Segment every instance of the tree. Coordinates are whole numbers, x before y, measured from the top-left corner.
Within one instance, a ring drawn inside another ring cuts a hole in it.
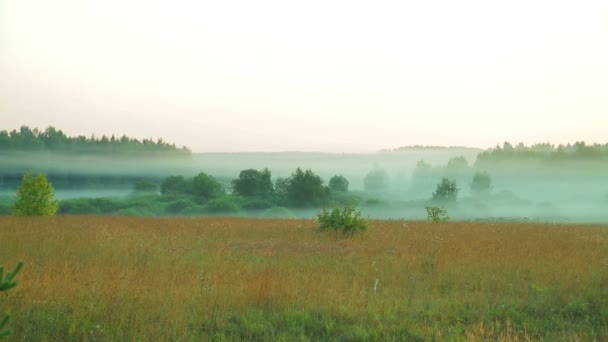
[[[161,194],[166,195],[176,195],[183,194],[187,193],[188,189],[188,183],[183,176],[170,176],[165,179],[161,184]]]
[[[371,171],[365,176],[364,181],[364,187],[365,191],[378,193],[381,192],[386,192],[388,188],[388,175],[385,170],[377,169],[372,171]]]
[[[258,196],[261,197],[267,197],[273,194],[273,185],[271,179],[271,172],[267,169],[260,171],[253,169],[249,169],[240,171],[239,178],[232,181],[233,191],[241,196],[250,197]]]
[[[58,211],[58,201],[54,199],[54,190],[52,185],[44,174],[35,175],[28,172],[24,176],[20,186],[17,192],[17,198],[13,210],[13,215],[18,216],[52,216]]]
[[[490,175],[485,171],[481,172],[476,172],[473,178],[471,185],[471,192],[474,196],[481,197],[487,197],[492,189],[492,183]]]
[[[287,198],[292,205],[299,207],[315,206],[324,203],[328,196],[329,189],[323,186],[323,180],[317,175],[310,170],[302,171],[299,167],[291,176],[288,181],[287,188]]]
[[[224,191],[220,183],[213,177],[202,172],[195,176],[192,180],[192,185],[190,191],[189,191],[192,195],[206,199],[206,200],[218,197],[224,195]]]
[[[457,187],[455,180],[451,180],[445,177],[441,181],[437,186],[436,190],[433,194],[433,200],[443,202],[455,202],[457,199],[457,195],[459,190]]]
[[[348,192],[349,181],[343,176],[339,175],[336,175],[331,178],[329,182],[329,189],[335,192]]]

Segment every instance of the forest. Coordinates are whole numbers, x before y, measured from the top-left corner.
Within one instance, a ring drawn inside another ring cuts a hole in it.
[[[166,143],[160,138],[155,141],[151,139],[138,140],[124,135],[118,138],[113,135],[109,137],[103,135],[99,137],[92,136],[88,137],[81,135],[69,138],[62,130],[50,126],[42,131],[37,128],[32,129],[27,126],[21,126],[19,130],[0,130],[0,152],[11,152],[15,151],[22,152],[43,151],[57,153],[118,155],[126,154],[149,155],[190,155],[191,151],[185,147],[178,148],[173,144]]]

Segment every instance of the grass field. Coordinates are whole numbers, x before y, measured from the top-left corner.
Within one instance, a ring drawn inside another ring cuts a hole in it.
[[[16,341],[60,341],[269,340],[363,340],[608,340],[608,226],[453,222],[434,225],[423,222],[371,221],[367,231],[348,240],[329,233],[317,233],[314,220],[196,219],[171,219],[116,217],[61,217],[29,218],[0,217],[0,263],[11,269],[20,258],[26,262],[16,289],[0,294],[0,308],[14,313],[11,323]]]

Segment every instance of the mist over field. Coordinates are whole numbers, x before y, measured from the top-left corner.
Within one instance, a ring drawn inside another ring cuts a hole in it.
[[[361,208],[364,216],[371,218],[417,220],[426,218],[425,206],[435,205],[431,200],[432,195],[443,176],[454,180],[459,190],[457,202],[443,204],[448,210],[450,217],[457,220],[497,220],[567,222],[608,222],[608,186],[605,179],[608,169],[603,159],[561,161],[549,163],[537,160],[514,160],[505,162],[477,160],[483,150],[462,148],[409,148],[401,150],[386,151],[370,154],[347,154],[300,152],[260,153],[197,153],[177,158],[136,156],[130,157],[63,154],[35,152],[3,153],[2,158],[3,173],[0,177],[0,201],[6,208],[13,197],[20,178],[25,171],[43,172],[48,174],[56,189],[56,197],[61,200],[88,198],[111,198],[130,202],[134,195],[133,183],[145,179],[160,185],[166,177],[178,175],[191,178],[201,172],[216,178],[227,194],[233,192],[232,181],[238,177],[241,171],[249,169],[269,169],[273,184],[277,179],[288,178],[298,168],[313,171],[327,185],[332,176],[343,175],[348,181],[349,198]],[[313,218],[322,204],[306,208],[292,207],[288,212],[266,213],[262,208],[222,213],[221,209],[216,214],[258,217],[262,215]],[[486,171],[492,179],[488,195],[482,198],[470,191],[474,173]],[[383,183],[375,187],[373,183],[365,185],[365,177],[374,172],[384,174]],[[179,211],[168,213],[155,207],[144,215],[180,215]],[[122,213],[137,214],[136,210]]]

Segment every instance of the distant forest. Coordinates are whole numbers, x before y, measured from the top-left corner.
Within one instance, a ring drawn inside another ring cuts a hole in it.
[[[32,129],[26,126],[22,126],[18,131],[16,130],[9,131],[5,130],[0,130],[0,152],[10,151],[49,152],[69,153],[78,154],[113,155],[120,154],[153,155],[160,154],[168,156],[174,155],[177,156],[191,155],[192,152],[186,147],[179,148],[160,139],[157,140],[147,139],[140,140],[124,136],[117,138],[113,135],[109,137],[104,135],[98,138],[94,136],[88,137],[83,136],[69,137],[60,130],[53,127],[48,127],[43,131],[36,128]]]
[[[486,163],[516,161],[529,161],[533,160],[542,161],[552,161],[585,160],[589,161],[594,160],[608,160],[608,143],[603,145],[599,144],[588,145],[584,142],[577,142],[573,144],[561,145],[555,145],[548,143],[543,143],[527,146],[522,143],[515,145],[505,142],[502,147],[500,146],[481,152],[477,157],[476,165],[482,165]]]

